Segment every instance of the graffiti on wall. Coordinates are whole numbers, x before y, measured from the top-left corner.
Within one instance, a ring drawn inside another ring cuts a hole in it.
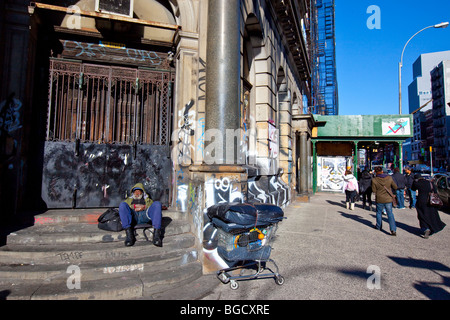
[[[14,98],[14,92],[5,100],[0,103],[0,136],[7,134],[9,134],[23,127],[20,118],[20,109],[22,108],[22,104],[20,100]]]
[[[20,100],[14,98],[14,92],[8,98],[0,103],[0,163],[9,169],[13,169],[14,165],[12,162],[17,153],[19,147],[19,143],[17,139],[17,130],[22,129],[22,124],[20,115],[21,113],[22,104]]]
[[[281,207],[284,207],[289,204],[291,196],[289,187],[280,177],[275,175],[276,176],[264,176],[248,177],[248,202],[253,203],[255,202],[260,203],[267,203],[274,204]]]
[[[254,203],[266,203],[275,204],[281,207],[288,205],[290,200],[290,189],[279,176],[261,176],[249,177],[248,181],[240,182],[239,176],[227,175],[220,176],[216,174],[211,174],[205,184],[205,209],[215,204],[239,202]],[[229,267],[228,262],[221,258],[217,251],[218,239],[218,231],[206,214],[207,210],[204,209],[202,218],[204,222],[203,235],[203,252],[205,257],[211,262],[220,267]],[[196,209],[195,213],[200,214],[200,212]]]
[[[166,67],[166,62],[168,54],[159,52],[143,50],[142,49],[128,48],[123,44],[111,43],[105,42],[97,44],[70,40],[62,40],[61,43],[63,52],[62,53],[63,57],[98,61],[99,60],[104,60],[130,64],[142,64],[151,67]]]
[[[229,176],[218,177],[214,174],[205,182],[206,188],[206,207],[209,207],[215,204],[221,203],[232,202],[244,202],[246,198],[242,192],[240,186],[236,185],[233,180],[239,181],[239,177],[234,178]]]
[[[189,185],[189,195],[190,199],[189,200],[190,206],[189,211],[192,215],[194,228],[194,234],[200,239],[202,238],[203,226],[203,222],[205,218],[203,210],[204,206],[204,195],[203,188],[202,184],[195,185],[191,183]]]
[[[178,128],[173,134],[172,140],[176,142],[175,154],[174,154],[177,164],[185,166],[192,164],[193,144],[192,146],[191,139],[195,133],[195,114],[194,110],[191,110],[194,105],[194,101],[190,100],[185,106],[184,110],[179,110],[179,115]]]
[[[347,158],[343,157],[318,157],[318,168],[317,172],[319,172],[318,179],[318,185],[321,191],[339,192],[343,190],[343,183],[344,185],[343,177],[345,173],[347,166]]]
[[[132,145],[118,145],[87,143],[79,144],[79,156],[75,156],[75,143],[63,142],[46,142],[44,152],[44,161],[42,187],[42,197],[48,208],[117,207],[128,195],[130,186],[140,181],[153,199],[161,201],[164,205],[168,205],[171,166],[167,146],[138,145],[134,151]],[[132,155],[136,152],[136,158]]]
[[[174,175],[174,181],[176,184],[176,193],[177,193],[175,201],[176,209],[182,212],[186,212],[188,208],[188,204],[189,198],[188,194],[189,190],[189,176],[188,178],[189,167],[193,162],[194,147],[191,140],[195,136],[196,115],[194,109],[194,102],[192,98],[185,106],[183,109],[178,111],[178,126],[172,134],[172,140],[174,144],[172,151],[172,156]]]
[[[246,183],[240,183],[241,178],[239,174],[232,174],[226,175],[212,174],[206,179],[205,186],[205,208],[203,212],[203,219],[204,223],[203,234],[203,254],[208,260],[222,267],[227,267],[228,265],[218,254],[217,248],[218,240],[218,232],[216,228],[209,219],[207,215],[207,208],[215,204],[237,202],[241,203],[246,201],[247,196]]]

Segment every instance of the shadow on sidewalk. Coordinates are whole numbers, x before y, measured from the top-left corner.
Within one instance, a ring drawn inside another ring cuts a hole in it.
[[[328,200],[325,201],[332,205],[341,207],[345,208],[345,200],[343,200],[339,202]]]
[[[369,227],[373,228],[374,226],[373,222],[366,219],[356,214],[352,214],[340,211],[338,211],[343,217],[348,218],[363,224]]]
[[[401,229],[414,235],[420,237],[422,233],[420,228],[412,226],[396,221],[396,224],[397,228]],[[418,220],[417,223],[419,223]],[[395,216],[395,213],[394,214]]]
[[[417,290],[432,300],[450,300],[450,293],[444,288],[450,288],[450,277],[444,276],[439,272],[450,272],[450,268],[447,266],[439,262],[428,260],[421,260],[419,259],[387,256],[392,260],[401,266],[405,267],[423,269],[430,270],[441,277],[441,282],[432,282],[418,281],[412,286]]]
[[[372,217],[372,221],[362,217],[356,213],[350,213],[342,211],[338,211],[343,217],[347,218],[352,219],[365,225],[369,227],[374,228],[376,219],[376,214],[371,211],[364,211],[364,213],[370,213],[369,216]],[[421,232],[420,228],[416,227],[400,222],[396,219],[396,224],[397,228],[401,229],[407,232],[419,237],[421,236]],[[328,200],[327,201],[329,204],[340,207],[345,208],[345,200],[340,202]],[[386,215],[383,215],[383,225],[388,223]],[[356,206],[357,209],[363,210],[362,206]],[[388,232],[383,230],[384,233],[389,234]],[[395,211],[394,216],[395,218]]]

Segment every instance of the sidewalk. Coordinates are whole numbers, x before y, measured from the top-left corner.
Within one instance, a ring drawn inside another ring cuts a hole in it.
[[[439,211],[441,219],[448,225],[445,229],[427,239],[421,238],[416,210],[393,210],[397,224],[397,237],[390,236],[387,216],[383,216],[383,232],[374,229],[375,219],[375,212],[362,209],[361,202],[357,203],[354,211],[345,209],[345,194],[318,193],[311,197],[309,203],[295,202],[285,209],[286,220],[280,222],[271,257],[277,264],[286,281],[281,287],[271,279],[264,279],[239,282],[239,289],[231,290],[230,286],[221,283],[202,300],[342,300],[407,300],[450,299],[450,215],[446,212]]]

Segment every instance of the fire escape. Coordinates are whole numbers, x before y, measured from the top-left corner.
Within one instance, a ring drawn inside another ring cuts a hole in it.
[[[270,0],[270,2],[274,11],[274,15],[277,19],[280,28],[285,37],[295,66],[296,66],[298,74],[300,80],[305,81],[308,86],[311,79],[311,69],[308,54],[307,34],[308,30],[308,25],[309,0]]]

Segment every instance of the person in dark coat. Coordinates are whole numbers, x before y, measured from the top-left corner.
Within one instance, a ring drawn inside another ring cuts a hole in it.
[[[409,208],[411,209],[415,209],[416,201],[416,191],[411,190],[412,185],[414,181],[414,175],[412,172],[410,167],[406,167],[405,170],[406,186],[407,193],[409,196]]]
[[[406,186],[406,178],[402,173],[401,175],[400,171],[398,167],[396,167],[392,176],[392,177],[398,188],[397,188],[396,192],[398,203],[398,209],[405,209],[404,200],[404,190]]]
[[[421,174],[415,174],[413,183],[411,188],[413,191],[417,190],[418,194],[416,204],[416,208],[418,216],[420,227],[423,233],[422,237],[426,239],[431,235],[438,232],[442,230],[446,225],[445,223],[441,221],[437,208],[429,205],[428,202],[429,193],[432,191],[432,187],[435,189],[431,182],[421,177]]]
[[[372,175],[366,170],[365,170],[361,173],[361,177],[359,183],[360,194],[362,195],[363,209],[367,208],[366,207],[366,202],[367,200],[369,206],[368,209],[370,211],[372,207],[372,198],[371,200],[372,192],[372,185],[371,187],[372,181]]]

